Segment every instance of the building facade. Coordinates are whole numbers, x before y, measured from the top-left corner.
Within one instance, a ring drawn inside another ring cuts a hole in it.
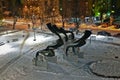
[[[65,18],[75,17],[88,16],[93,16],[96,12],[97,14],[97,11],[101,12],[101,11],[105,12],[105,8],[107,10],[108,8],[108,10],[112,9],[118,11],[120,7],[119,2],[120,4],[120,1],[118,0],[0,0],[0,15],[1,15],[6,11],[10,11],[13,17],[13,15],[23,16],[21,17],[26,17],[26,18],[32,15],[33,14],[37,15],[37,16],[49,18],[50,17],[60,16],[60,15],[64,17]]]
[[[49,17],[58,16],[59,14],[59,5],[58,7],[59,3],[59,0],[25,0],[23,10],[24,14],[22,15],[27,16],[25,15],[32,16],[30,15],[34,14],[40,17],[44,17],[49,18]]]
[[[93,0],[61,0],[63,1],[59,0],[62,2],[62,7],[61,5],[62,8],[64,17],[68,17],[66,18],[73,17],[78,17],[78,18],[82,16],[91,16],[92,14],[92,9],[91,11],[92,7]]]
[[[8,2],[7,4],[5,0],[0,0],[0,18],[1,20],[4,14],[7,15],[8,13],[4,11],[7,11],[8,6]]]

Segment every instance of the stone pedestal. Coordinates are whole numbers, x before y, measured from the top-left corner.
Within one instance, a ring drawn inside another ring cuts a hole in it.
[[[99,76],[110,78],[120,78],[120,62],[115,60],[102,60],[104,61],[99,61],[91,64],[90,66],[90,70],[93,71],[91,72]]]
[[[37,67],[35,68],[39,68],[37,69],[44,71],[42,70],[47,70],[47,61],[44,61],[40,59],[36,60],[34,57],[33,62],[33,64]]]
[[[52,56],[54,57],[46,57],[47,62],[57,63],[57,56]]]

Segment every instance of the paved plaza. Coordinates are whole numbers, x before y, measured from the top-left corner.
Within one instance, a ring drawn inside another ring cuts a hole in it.
[[[35,57],[35,53],[39,50],[41,50],[45,48],[48,45],[55,42],[54,41],[58,38],[54,35],[51,35],[51,33],[36,32],[36,41],[33,41],[34,37],[33,36],[33,32],[29,32],[29,37],[27,32],[19,31],[18,32],[10,33],[11,35],[4,36],[2,35],[1,41],[6,42],[8,39],[10,42],[0,46],[0,48],[5,49],[6,47],[4,46],[9,45],[14,43],[15,45],[10,47],[13,47],[17,50],[7,54],[7,52],[2,55],[0,55],[0,80],[120,80],[119,78],[120,76],[120,68],[119,70],[120,64],[120,42],[119,38],[107,37],[100,36],[94,35],[90,35],[92,36],[88,39],[86,44],[80,48],[80,50],[75,56],[69,49],[69,53],[67,57],[66,55],[65,57],[64,46],[60,47],[60,48],[55,50],[55,57],[51,58],[51,61],[42,62],[37,66],[34,65],[33,57],[34,58]],[[29,38],[23,43],[27,44],[21,49],[25,50],[25,52],[23,51],[22,55],[14,55],[16,54],[21,54],[19,51],[20,48],[17,48],[18,44],[21,44],[23,39],[27,37],[26,36]],[[12,42],[14,38],[12,38],[13,33],[14,34],[15,38],[19,37],[18,41]],[[76,35],[76,39],[80,37],[82,33]],[[10,48],[7,48],[8,52]],[[15,36],[15,33],[16,34],[18,35]],[[29,41],[33,40],[32,41],[32,42]],[[1,52],[2,54],[2,49]],[[1,65],[4,64],[3,66]],[[42,38],[43,36],[43,40]],[[31,46],[30,44],[31,42]],[[4,65],[4,69],[3,67]]]

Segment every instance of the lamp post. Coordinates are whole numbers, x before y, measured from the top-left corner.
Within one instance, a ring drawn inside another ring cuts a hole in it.
[[[41,30],[43,30],[43,27],[42,29],[44,21],[43,13],[42,12],[42,16],[40,20]]]
[[[36,18],[34,14],[32,16],[32,21],[33,27],[32,28],[34,32],[34,37],[33,41],[36,41],[36,37],[35,32],[36,28],[34,27],[36,22]]]
[[[54,16],[55,8],[53,8],[52,11],[52,23],[54,23]]]
[[[15,29],[15,27],[17,20],[17,16],[14,17],[13,25],[13,29]]]
[[[34,37],[33,41],[36,41],[36,36],[35,32],[36,28],[33,28],[34,33]]]
[[[64,29],[64,25],[63,14],[63,10],[64,9],[60,8],[62,19],[62,26]]]

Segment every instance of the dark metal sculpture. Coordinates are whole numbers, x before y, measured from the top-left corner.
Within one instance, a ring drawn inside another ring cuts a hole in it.
[[[46,47],[48,48],[38,51],[37,52],[35,56],[35,64],[37,62],[38,58],[39,55],[48,56],[46,57],[51,57],[55,56],[54,48],[55,49],[56,49],[63,45],[64,43],[60,35],[58,35],[60,34],[56,32],[58,31],[54,31],[56,30],[52,27],[51,23],[47,23],[49,24],[46,24],[48,28],[52,33],[56,34],[59,38],[56,42],[56,44],[50,45]]]
[[[64,43],[61,36],[60,35],[52,26],[51,23],[48,23],[47,26],[48,28],[51,32],[56,34],[59,38],[56,42],[56,44],[55,45],[51,45],[46,48],[49,49],[56,49],[64,44]]]
[[[66,50],[66,56],[69,54],[67,53],[69,48],[71,47],[74,53],[77,54],[75,52],[75,48],[78,48],[86,44],[86,40],[89,38],[92,33],[90,30],[85,30],[84,35],[79,39],[67,45]]]
[[[65,40],[68,41],[68,38],[67,33],[71,33],[71,39],[74,39],[74,33],[71,31],[66,30],[60,27],[59,29],[56,25],[53,25],[53,28],[59,33],[63,33],[65,36]]]

